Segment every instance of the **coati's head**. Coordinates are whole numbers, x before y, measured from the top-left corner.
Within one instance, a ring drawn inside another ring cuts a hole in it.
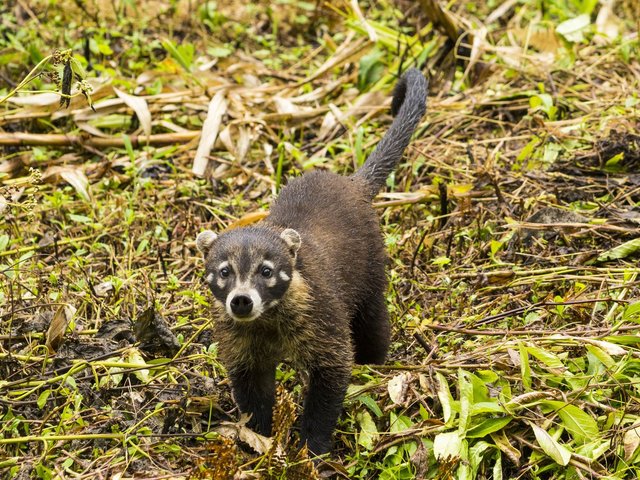
[[[206,281],[215,297],[225,308],[227,314],[236,321],[249,321],[254,320],[271,307],[276,306],[288,290],[292,278],[297,252],[301,243],[300,235],[293,229],[286,229],[280,233],[269,228],[257,227],[246,227],[231,230],[218,235],[209,230],[201,232],[196,239],[197,248],[204,254],[206,267]]]

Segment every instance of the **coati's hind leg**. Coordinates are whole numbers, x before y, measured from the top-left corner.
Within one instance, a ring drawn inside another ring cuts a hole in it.
[[[385,362],[386,357],[390,342],[390,331],[389,316],[384,297],[384,294],[380,293],[376,295],[372,295],[364,302],[359,307],[352,322],[352,332],[355,349],[355,362],[358,364],[381,364]]]

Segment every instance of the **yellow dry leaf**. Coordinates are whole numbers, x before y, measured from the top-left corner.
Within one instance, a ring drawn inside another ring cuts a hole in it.
[[[260,211],[256,212],[252,212],[245,215],[228,226],[227,230],[229,230],[253,224],[265,218],[269,215],[269,211]]]
[[[192,170],[194,174],[201,176],[204,175],[208,162],[208,156],[215,143],[223,116],[226,112],[227,108],[227,104],[223,91],[218,91],[209,103],[207,117],[203,125],[201,138],[195,156]]]
[[[146,136],[151,135],[151,114],[147,102],[144,98],[128,94],[119,90],[114,87],[114,91],[119,98],[129,107],[134,111]]]
[[[46,339],[45,344],[50,354],[54,353],[62,343],[67,328],[72,319],[75,314],[75,308],[68,305],[63,305],[58,308],[51,321],[48,329],[46,333]]]

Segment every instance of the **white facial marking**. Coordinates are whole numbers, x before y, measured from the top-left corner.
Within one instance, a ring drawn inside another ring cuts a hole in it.
[[[280,278],[284,281],[289,281],[290,279],[290,278],[285,271],[280,271],[279,274]]]
[[[270,261],[266,260],[262,262],[262,265],[271,269],[275,268],[274,267],[274,263]]]
[[[205,279],[208,284],[212,283],[214,278],[215,277],[213,273],[209,273],[206,277]]]
[[[222,261],[218,266],[218,271],[222,270],[221,269],[229,266],[229,262],[227,261]]]
[[[275,286],[276,284],[277,279],[276,278],[272,276],[266,280],[266,285],[271,288]]]
[[[226,283],[225,279],[219,277],[216,281],[216,285],[221,289],[222,289],[225,287]]]
[[[229,292],[225,304],[226,312],[230,317],[239,322],[246,322],[254,320],[262,314],[264,310],[264,305],[260,296],[256,289],[251,287],[250,282],[242,282]],[[245,295],[250,297],[253,303],[253,307],[251,315],[246,317],[239,317],[234,314],[231,308],[231,300],[237,295]]]

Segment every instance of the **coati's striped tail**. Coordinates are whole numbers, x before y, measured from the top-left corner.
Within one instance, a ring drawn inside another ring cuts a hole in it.
[[[364,179],[370,188],[370,198],[374,197],[385,184],[387,178],[399,162],[410,141],[411,137],[425,113],[428,83],[420,71],[412,67],[403,76],[397,84],[394,90],[391,108],[395,118],[390,128],[360,169],[354,174],[355,178]]]

